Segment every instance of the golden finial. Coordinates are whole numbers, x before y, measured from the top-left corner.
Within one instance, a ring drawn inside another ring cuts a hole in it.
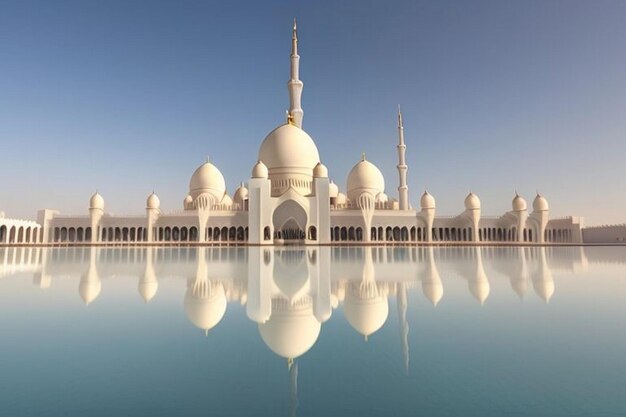
[[[287,361],[288,366],[288,370],[291,370],[291,366],[292,367],[294,362],[293,358],[288,358]]]
[[[363,161],[367,160],[366,159],[366,157],[365,152],[362,152],[361,159]]]
[[[291,125],[295,124],[294,123],[294,118],[292,114],[288,111],[287,112],[287,123]]]

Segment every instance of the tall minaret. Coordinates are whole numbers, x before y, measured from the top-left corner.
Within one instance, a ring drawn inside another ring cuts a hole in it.
[[[288,82],[288,87],[290,99],[290,104],[289,113],[290,119],[295,126],[302,128],[303,111],[301,107],[301,96],[303,88],[303,83],[299,78],[299,58],[297,46],[298,39],[297,38],[297,31],[296,20],[294,19],[292,42],[292,47],[290,59],[291,63],[290,79]]]
[[[406,177],[408,168],[405,157],[406,151],[406,146],[404,140],[403,122],[402,115],[399,106],[398,111],[398,129],[399,143],[397,147],[398,151],[399,162],[397,166],[399,174],[399,185],[398,189],[399,195],[399,210],[409,210],[408,187]]]

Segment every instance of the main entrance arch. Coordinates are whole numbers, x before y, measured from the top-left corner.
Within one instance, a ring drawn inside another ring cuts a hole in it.
[[[285,240],[304,240],[306,237],[306,227],[308,217],[303,207],[293,200],[287,200],[279,205],[275,210],[273,214],[274,235],[274,239]]]

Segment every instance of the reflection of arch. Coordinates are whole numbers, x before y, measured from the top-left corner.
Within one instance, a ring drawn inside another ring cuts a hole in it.
[[[307,222],[307,215],[303,207],[293,200],[287,200],[278,206],[274,212],[272,219],[273,219],[274,231],[275,236],[281,239],[304,239]]]

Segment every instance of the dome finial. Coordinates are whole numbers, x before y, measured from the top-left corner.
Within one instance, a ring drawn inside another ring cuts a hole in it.
[[[291,370],[292,367],[294,362],[293,358],[288,358],[287,360],[288,370]]]
[[[287,123],[290,125],[294,125],[294,118],[290,111],[288,110],[286,110]]]
[[[365,152],[362,152],[361,159],[361,161],[365,161],[366,160],[366,156]]]
[[[210,162],[210,158],[208,154],[206,157],[206,163],[209,163]]]

